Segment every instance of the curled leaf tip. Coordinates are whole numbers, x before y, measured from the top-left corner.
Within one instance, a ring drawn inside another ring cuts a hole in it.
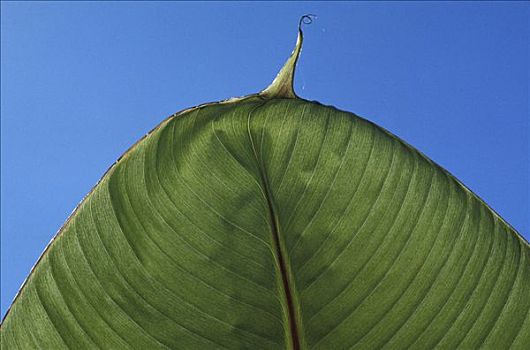
[[[260,92],[260,96],[267,98],[298,98],[294,90],[294,77],[296,65],[302,48],[303,40],[303,35],[302,26],[305,24],[311,24],[316,16],[311,14],[306,14],[299,19],[297,41],[294,50],[271,84],[267,88]]]
[[[310,24],[314,21],[312,20],[317,18],[317,16],[313,14],[307,14],[305,15],[304,15],[300,18],[299,23],[298,29],[301,30],[302,25],[305,24]]]

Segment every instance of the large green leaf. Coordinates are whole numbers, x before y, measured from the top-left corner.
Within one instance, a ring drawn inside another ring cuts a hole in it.
[[[34,268],[2,324],[2,347],[6,349],[161,348],[188,349],[230,348],[263,349],[319,349],[372,348],[405,349],[457,348],[522,349],[530,345],[530,245],[484,203],[446,171],[389,132],[353,114],[297,98],[292,90],[292,78],[301,43],[300,35],[297,48],[273,84],[262,93],[230,101],[200,106],[172,115],[122,156],[111,168],[71,216]]]

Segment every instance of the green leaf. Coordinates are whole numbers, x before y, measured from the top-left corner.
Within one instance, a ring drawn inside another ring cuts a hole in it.
[[[271,86],[257,95],[197,107],[172,115],[124,154],[105,175],[74,212],[41,257],[6,316],[1,329],[2,349],[62,348],[149,349],[165,348],[180,349],[240,348],[251,349],[416,349],[447,348],[525,349],[530,343],[530,248],[527,242],[487,205],[445,170],[387,131],[351,113],[298,98],[292,88],[294,69],[302,43],[301,30],[295,51]]]

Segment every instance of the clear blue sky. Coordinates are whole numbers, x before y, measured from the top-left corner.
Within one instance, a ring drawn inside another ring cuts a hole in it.
[[[305,29],[305,45],[298,69],[296,87],[300,96],[351,111],[371,120],[409,142],[460,179],[528,239],[529,235],[529,43],[530,7],[528,3],[273,3],[83,2],[1,2],[1,315],[5,313],[14,295],[50,239],[103,173],[128,147],[167,116],[179,110],[205,102],[257,92],[269,84],[293,48],[299,16],[306,13],[317,13],[318,19]]]

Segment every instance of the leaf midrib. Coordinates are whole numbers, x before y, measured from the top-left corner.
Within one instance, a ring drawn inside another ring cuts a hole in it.
[[[289,263],[286,254],[283,250],[279,227],[278,216],[272,199],[273,197],[271,192],[264,165],[260,161],[254,142],[250,128],[250,120],[253,113],[258,109],[266,104],[269,100],[265,100],[250,111],[248,117],[248,134],[259,174],[261,189],[267,205],[269,219],[271,227],[271,233],[274,252],[282,284],[282,288],[287,308],[288,329],[291,337],[292,350],[301,350],[300,328],[298,322],[296,302],[294,298],[294,290],[291,284],[289,274]]]
[[[279,227],[277,220],[277,216],[271,198],[271,194],[269,190],[267,180],[260,168],[260,175],[264,187],[265,193],[271,225],[271,232],[274,245],[274,249],[278,263],[283,289],[287,306],[289,327],[293,349],[294,350],[300,350],[300,344],[299,327],[297,321],[295,303],[291,286],[289,280],[289,276],[286,257],[282,249]]]

